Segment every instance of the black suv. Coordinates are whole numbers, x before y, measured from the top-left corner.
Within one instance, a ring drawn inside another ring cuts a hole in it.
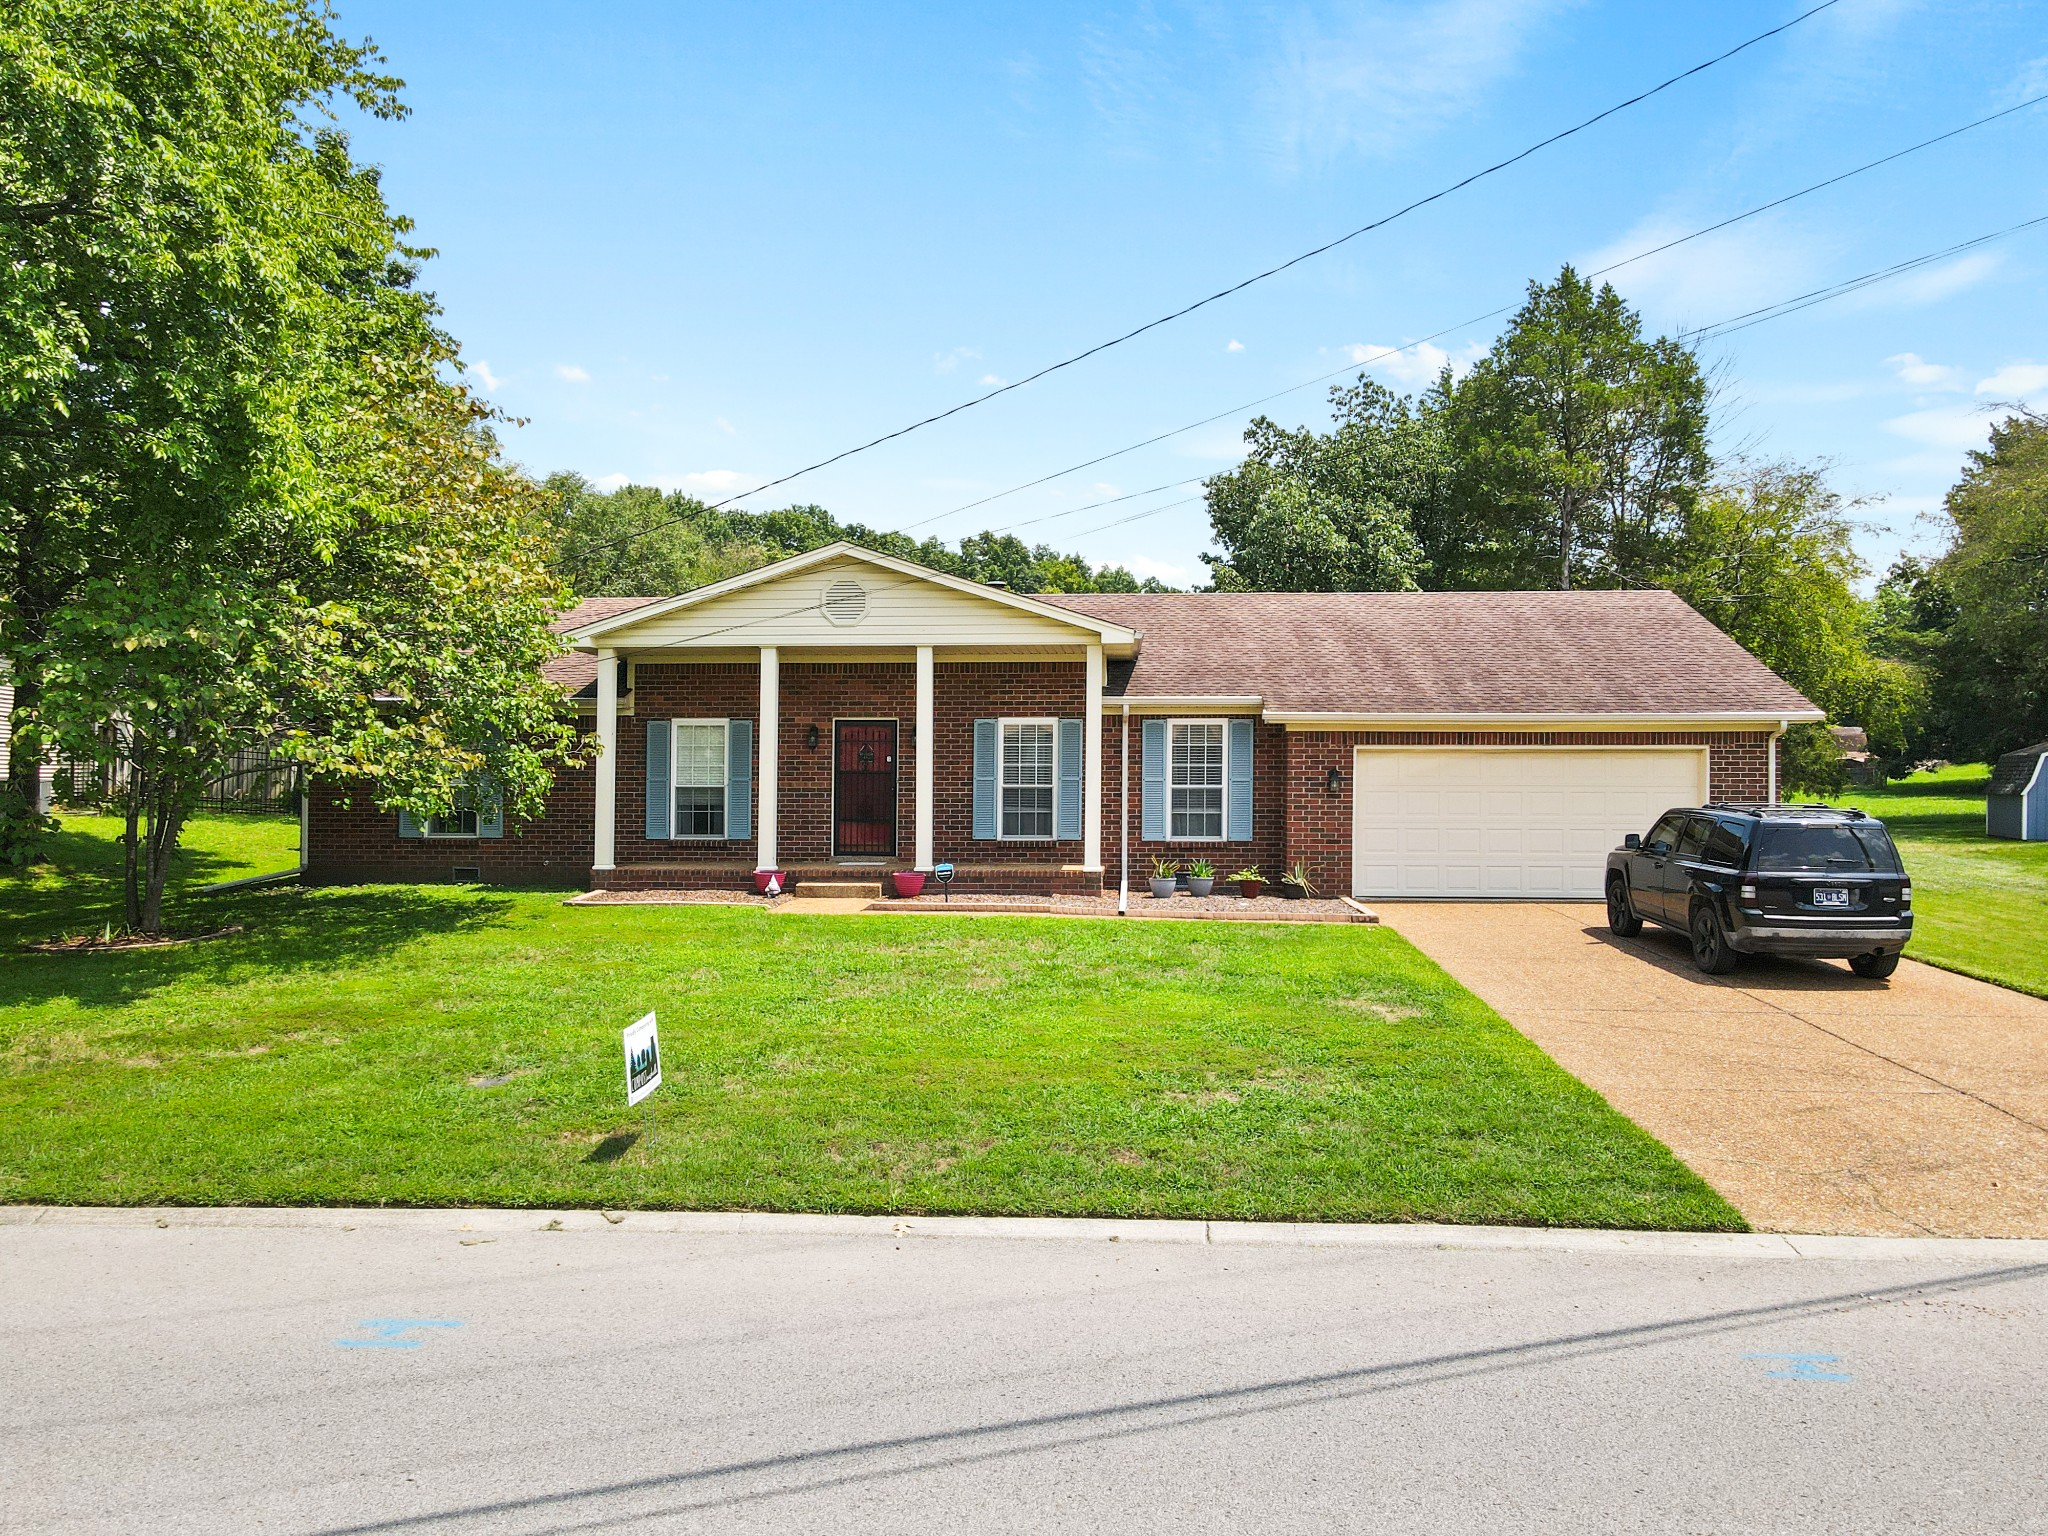
[[[1709,974],[1726,974],[1743,954],[1846,958],[1859,977],[1890,977],[1912,932],[1911,890],[1898,853],[1883,824],[1862,812],[1817,805],[1713,804],[1667,811],[1644,837],[1633,834],[1608,857],[1605,888],[1610,931],[1632,938],[1647,919],[1689,934],[1695,965]]]

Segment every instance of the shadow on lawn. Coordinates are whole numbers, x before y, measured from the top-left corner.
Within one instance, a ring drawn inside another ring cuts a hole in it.
[[[313,890],[287,887],[212,898],[181,897],[171,911],[175,931],[213,931],[239,924],[246,931],[225,938],[165,948],[81,953],[12,953],[0,967],[0,1008],[67,998],[89,1007],[118,1006],[142,1000],[162,987],[194,981],[224,983],[243,976],[343,969],[380,958],[422,938],[488,927],[513,905],[502,896],[466,888],[371,887]],[[69,926],[79,932],[82,910],[75,893],[69,903],[54,903],[40,927],[34,914],[9,914],[7,949]]]

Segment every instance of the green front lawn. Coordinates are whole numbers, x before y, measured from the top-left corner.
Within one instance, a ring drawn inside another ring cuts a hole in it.
[[[175,949],[93,954],[25,953],[21,938],[98,928],[106,887],[80,873],[0,882],[0,1200],[87,1203],[407,1203],[1452,1221],[1739,1229],[1741,1218],[1667,1151],[1555,1065],[1397,935],[1386,929],[1006,918],[790,917],[745,907],[565,908],[559,894],[452,888],[275,889],[179,900],[176,921],[189,932],[242,923],[245,934]],[[650,1008],[662,1019],[666,1084],[637,1110],[624,1108],[619,1029]],[[193,871],[218,878],[254,856],[239,825],[205,822]]]
[[[1840,801],[1883,819],[1898,844],[1912,882],[1916,919],[1914,936],[1906,952],[1910,957],[2040,996],[2048,997],[2048,845],[1989,838],[1985,832],[1985,800],[1989,771],[1986,765],[1967,765],[1909,777],[1880,789],[1856,789]]]

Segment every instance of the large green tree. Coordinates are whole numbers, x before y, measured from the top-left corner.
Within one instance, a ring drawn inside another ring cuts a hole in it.
[[[236,747],[271,741],[323,772],[370,780],[378,801],[433,812],[466,793],[502,796],[512,810],[536,808],[551,765],[573,753],[576,735],[538,675],[563,593],[545,569],[536,495],[498,463],[485,409],[454,382],[457,356],[415,280],[421,257],[331,115],[341,101],[389,118],[402,110],[373,53],[332,33],[326,6],[307,0],[23,0],[0,24],[0,412],[0,643],[16,687],[17,764],[31,774],[45,742],[116,759],[125,772],[130,823],[129,922],[150,932],[160,926],[162,876],[184,818]]]
[[[1682,341],[1644,337],[1639,317],[1609,284],[1595,288],[1567,265],[1553,284],[1531,283],[1527,299],[1489,353],[1456,385],[1448,417],[1457,471],[1453,516],[1434,556],[1434,580],[1441,586],[1522,587],[1617,586],[1648,580],[1666,563],[1690,505],[1709,475],[1707,387],[1696,359]]]
[[[1440,530],[1450,463],[1444,427],[1443,386],[1413,403],[1361,375],[1354,384],[1330,391],[1334,430],[1285,429],[1262,415],[1245,432],[1248,453],[1241,464],[1205,483],[1211,526],[1222,554],[1205,556],[1218,590],[1410,590],[1434,572],[1420,530]]]
[[[1958,756],[1985,758],[2048,738],[2048,416],[2023,411],[1992,426],[1989,448],[1972,452],[1963,475],[1944,501],[1951,543],[1933,568],[1906,585],[1912,621],[1920,626],[1905,643],[1931,650],[1943,700],[1938,719],[1945,735],[1944,749]]]

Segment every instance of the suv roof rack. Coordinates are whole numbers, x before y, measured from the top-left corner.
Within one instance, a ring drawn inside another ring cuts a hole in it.
[[[1762,802],[1739,802],[1711,801],[1705,808],[1759,816],[1793,816],[1803,814],[1814,814],[1844,817],[1850,819],[1867,819],[1867,813],[1857,808],[1833,806],[1819,803]]]

